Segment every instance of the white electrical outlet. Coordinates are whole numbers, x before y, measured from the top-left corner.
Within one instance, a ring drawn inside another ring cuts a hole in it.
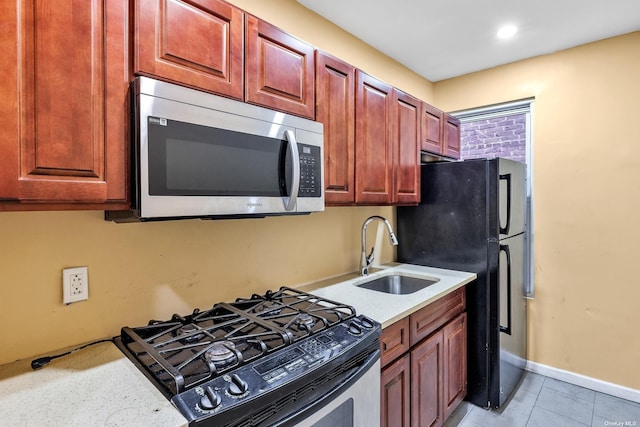
[[[88,299],[88,267],[77,267],[75,268],[69,268],[63,269],[63,304],[69,304]]]

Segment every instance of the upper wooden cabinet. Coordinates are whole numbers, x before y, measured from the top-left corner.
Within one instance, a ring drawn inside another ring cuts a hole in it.
[[[48,2],[21,1],[0,2],[0,26],[3,30],[1,40],[3,77],[0,81],[0,194],[0,209],[5,210],[126,208],[128,200],[127,160],[128,156],[128,111],[129,63],[128,32],[129,2],[125,0],[65,0],[55,1],[55,8]]]
[[[187,2],[179,0],[136,0],[135,9],[135,38],[134,73],[156,77],[238,99],[243,99],[243,24],[243,12],[222,0],[196,0]]]
[[[420,200],[420,152],[421,130],[421,114],[422,102],[418,99],[394,88],[392,102],[392,113],[393,123],[392,127],[393,167],[393,192],[392,203],[397,205],[408,204],[418,204]]]
[[[444,155],[448,157],[456,158],[456,159],[460,157],[460,120],[448,114],[444,114],[444,126],[443,137]]]
[[[421,123],[422,129],[421,150],[438,155],[443,155],[443,117],[444,113],[438,109],[428,104],[423,102],[421,115],[422,119]]]
[[[316,120],[324,124],[325,189],[325,204],[353,204],[355,200],[355,184],[354,165],[355,143],[355,68],[345,62],[316,50]]]
[[[444,113],[438,109],[426,103],[422,103],[422,131],[421,150],[430,153],[455,159],[459,159],[460,155],[460,123],[458,119],[448,114]]]
[[[420,168],[421,101],[392,87],[329,55],[317,51],[316,58],[316,101],[317,120],[324,124],[325,138],[325,200],[328,205],[369,204],[387,205],[418,204],[420,195]]]
[[[254,16],[246,14],[245,56],[246,60],[245,81],[245,101],[313,119],[315,118],[314,75],[314,48],[310,45],[299,40],[276,27]]]
[[[392,202],[393,192],[393,186],[392,105],[392,87],[385,83],[370,76],[359,70],[355,73],[357,77],[356,94],[356,125],[355,132],[356,142],[355,165],[356,187],[355,202],[363,204],[388,204]]]

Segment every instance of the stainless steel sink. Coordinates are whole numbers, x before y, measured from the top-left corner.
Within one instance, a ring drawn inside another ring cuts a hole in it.
[[[426,279],[418,278],[398,274],[394,275],[383,276],[357,285],[356,286],[367,289],[389,294],[402,295],[414,293],[438,282],[440,279]]]

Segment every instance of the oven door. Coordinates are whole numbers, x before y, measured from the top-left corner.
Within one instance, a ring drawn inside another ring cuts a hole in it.
[[[270,425],[281,427],[364,427],[378,426],[380,422],[380,365],[379,356],[362,366],[357,379],[346,386],[343,391],[339,390],[335,393],[329,393],[312,404],[302,409],[292,416]]]

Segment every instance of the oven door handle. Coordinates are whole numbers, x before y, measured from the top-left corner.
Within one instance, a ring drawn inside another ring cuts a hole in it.
[[[348,371],[344,372],[339,376],[340,380],[337,385],[329,390],[325,391],[320,398],[315,399],[309,402],[288,415],[275,414],[258,425],[258,427],[291,427],[297,425],[325,406],[327,402],[330,402],[346,390],[362,377],[380,361],[380,350],[376,350],[367,356],[361,365],[355,367]],[[280,416],[275,421],[272,418]],[[379,373],[379,363],[377,370]]]
[[[284,206],[287,211],[294,211],[296,207],[298,192],[299,192],[300,178],[300,159],[296,140],[294,132],[290,130],[286,130],[284,134],[285,139],[288,143],[288,150],[290,151],[292,158],[293,171],[292,178],[291,194],[287,197],[283,197]]]

